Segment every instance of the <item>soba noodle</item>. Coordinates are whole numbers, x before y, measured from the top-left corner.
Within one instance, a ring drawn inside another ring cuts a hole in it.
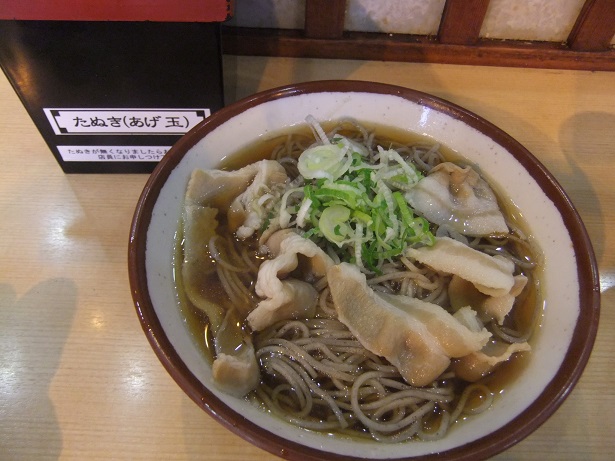
[[[311,280],[318,292],[317,313],[309,318],[299,318],[279,321],[261,331],[253,333],[244,325],[244,330],[252,339],[261,374],[261,383],[247,398],[284,420],[308,430],[331,432],[344,436],[367,437],[383,442],[398,442],[416,439],[431,440],[444,437],[454,423],[469,415],[482,412],[492,404],[493,392],[484,381],[465,383],[448,369],[429,386],[419,387],[408,384],[394,365],[365,348],[344,323],[338,320],[326,278]],[[446,226],[430,225],[436,237],[447,236],[484,253],[505,258],[514,264],[514,273],[527,275],[529,281],[523,295],[516,301],[515,309],[532,312],[523,314],[524,321],[513,316],[501,325],[494,320],[484,326],[500,341],[511,343],[525,342],[531,336],[537,314],[535,289],[533,270],[540,262],[534,248],[509,213],[506,220],[511,233],[505,236],[467,237]],[[254,289],[260,264],[269,257],[256,237],[241,242],[231,234],[221,216],[219,231],[206,243],[224,296],[214,299],[226,309],[238,312],[243,319],[261,300]],[[378,130],[370,130],[354,121],[342,120],[325,134],[313,124],[312,136],[299,133],[289,134],[272,151],[270,157],[281,164],[292,182],[299,176],[297,160],[302,152],[323,138],[330,139],[339,133],[366,147],[370,162],[378,156],[377,146],[393,149],[425,175],[447,159],[439,146],[421,142],[409,145],[378,136]],[[368,287],[376,292],[407,296],[451,309],[448,289],[452,276],[402,255],[383,261],[377,273],[365,269]],[[337,264],[345,256],[335,249],[328,248],[329,254]],[[264,197],[258,205],[264,205],[271,197]],[[212,345],[214,337],[204,342]]]
[[[430,387],[418,388],[406,384],[396,368],[364,348],[342,323],[321,311],[319,318],[280,322],[258,335],[256,341],[257,356],[264,370],[265,378],[253,397],[279,417],[304,428],[322,431],[335,431],[345,434],[367,436],[379,441],[398,442],[415,438],[430,440],[444,436],[450,424],[465,412],[477,413],[489,407],[493,398],[491,393],[484,385],[474,384],[465,388],[460,397],[456,397],[453,382],[444,376]],[[467,399],[472,393],[480,394],[484,402],[480,408],[465,409]],[[435,429],[425,430],[425,421],[432,417],[437,408],[440,419]],[[326,303],[327,293],[321,295],[321,303]],[[335,308],[329,306],[329,313]]]

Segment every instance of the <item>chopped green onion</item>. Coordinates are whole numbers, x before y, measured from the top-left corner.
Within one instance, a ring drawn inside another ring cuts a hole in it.
[[[304,180],[302,187],[290,187],[282,196],[275,208],[277,216],[272,216],[271,222],[276,218],[282,228],[296,226],[304,230],[302,235],[322,245],[328,253],[343,261],[355,263],[364,270],[380,273],[383,262],[402,254],[409,245],[433,245],[435,238],[429,228],[429,222],[423,218],[415,215],[405,195],[422,177],[414,165],[407,161],[395,150],[379,147],[373,162],[369,160],[370,154],[366,147],[354,141],[337,134],[329,141],[315,120],[311,119],[312,128],[321,139],[322,144],[309,148],[302,153],[298,161],[298,169]]]
[[[310,208],[312,204],[312,200],[308,198],[305,198],[300,207],[297,213],[297,226],[301,228],[305,226],[306,217],[309,217],[308,213]]]
[[[324,237],[328,240],[340,246],[341,242],[348,236],[350,229],[347,223],[351,213],[350,209],[340,205],[334,205],[323,210],[319,222],[319,226]]]

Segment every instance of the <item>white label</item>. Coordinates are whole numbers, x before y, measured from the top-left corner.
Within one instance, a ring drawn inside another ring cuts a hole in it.
[[[170,148],[170,146],[68,146],[65,145],[57,147],[62,159],[67,162],[156,162],[160,161]]]
[[[77,109],[45,108],[44,112],[56,135],[129,135],[142,134],[149,135],[184,134],[211,114],[209,109]]]

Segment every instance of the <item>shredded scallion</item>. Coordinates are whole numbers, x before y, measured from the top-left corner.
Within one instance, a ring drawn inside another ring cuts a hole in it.
[[[382,265],[385,261],[401,254],[410,245],[433,245],[434,239],[427,221],[414,213],[404,194],[423,177],[410,160],[405,160],[397,151],[378,146],[377,153],[370,158],[368,148],[337,133],[332,139],[327,139],[322,129],[312,117],[307,117],[320,143],[305,150],[298,159],[297,165],[302,178],[302,187],[290,186],[279,200],[277,221],[283,229],[294,225],[303,230],[303,236],[326,246],[327,253],[337,255],[341,261],[352,262],[364,270],[379,273]]]

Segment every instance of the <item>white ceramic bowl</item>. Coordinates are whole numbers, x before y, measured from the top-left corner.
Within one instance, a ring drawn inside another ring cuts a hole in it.
[[[151,176],[138,203],[131,231],[129,250],[130,282],[137,311],[146,335],[162,363],[181,388],[202,408],[231,430],[263,449],[292,460],[341,459],[483,459],[506,449],[532,432],[552,414],[571,391],[581,374],[593,346],[599,315],[599,282],[594,255],[585,228],[568,197],[553,177],[532,154],[504,132],[475,114],[441,99],[405,88],[367,82],[337,81],[320,81],[279,88],[254,95],[218,111],[182,138],[163,159]],[[303,123],[309,113],[322,122],[350,116],[361,121],[388,125],[423,134],[447,146],[480,166],[482,172],[503,189],[524,216],[545,257],[543,281],[544,313],[541,327],[531,342],[533,349],[529,363],[520,376],[498,397],[490,410],[465,421],[440,441],[394,444],[336,439],[298,429],[260,411],[244,401],[219,392],[213,385],[211,370],[188,333],[178,309],[172,270],[174,238],[179,222],[186,183],[193,169],[215,167],[226,156],[282,130]]]

